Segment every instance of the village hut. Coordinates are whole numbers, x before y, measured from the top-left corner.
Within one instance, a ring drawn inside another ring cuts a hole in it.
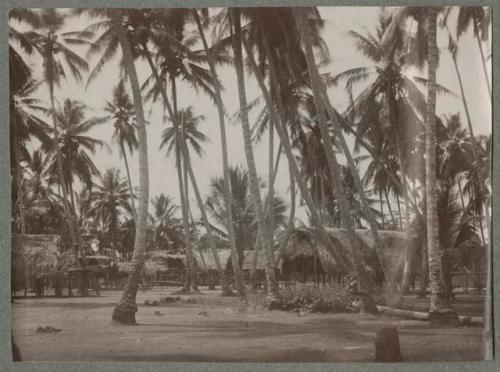
[[[316,282],[334,280],[341,280],[346,273],[342,272],[341,268],[324,245],[317,237],[314,231],[309,228],[298,228],[292,234],[287,244],[280,253],[282,258],[281,271],[283,280],[297,280],[303,282],[312,281]],[[384,256],[384,268],[389,269],[382,273],[371,230],[356,229],[356,234],[359,239],[360,247],[367,266],[367,271],[371,272],[375,280],[382,282],[384,275],[388,281],[396,282],[401,276],[405,253],[408,242],[405,232],[379,230],[379,235],[382,246],[381,250]],[[338,228],[327,228],[326,230],[334,247],[344,252],[346,256],[350,258],[350,240],[346,230]]]
[[[243,253],[242,266],[242,270],[245,281],[250,281],[258,283],[264,283],[266,279],[266,258],[264,252],[257,250],[245,250]],[[227,269],[228,273],[231,274],[233,273],[231,254],[226,261]],[[276,273],[279,277],[279,268],[281,265],[281,258],[277,257],[278,262],[274,265],[275,267]]]
[[[142,274],[143,284],[147,286],[151,286],[155,284],[164,284],[168,282],[182,282],[182,278],[186,270],[186,256],[182,254],[172,254],[165,250],[153,250],[145,253],[145,260]],[[117,265],[118,267],[119,277],[122,281],[126,278],[125,274],[129,272],[132,267],[130,262],[121,262]]]
[[[26,235],[12,234],[11,246],[12,290],[15,294],[16,290],[22,288],[26,291],[33,287],[34,283],[34,279],[46,273],[56,270],[58,266],[66,264],[65,261],[72,262],[72,258],[70,254],[61,255],[60,249],[61,239],[59,235]]]

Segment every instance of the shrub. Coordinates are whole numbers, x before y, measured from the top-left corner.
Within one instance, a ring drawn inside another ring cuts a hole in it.
[[[318,287],[306,284],[296,284],[295,286],[286,288],[281,292],[280,299],[274,301],[268,304],[268,310],[274,310],[293,311],[297,312],[301,311],[305,311],[313,313],[329,313],[358,312],[357,299],[349,288],[340,284],[329,287]]]

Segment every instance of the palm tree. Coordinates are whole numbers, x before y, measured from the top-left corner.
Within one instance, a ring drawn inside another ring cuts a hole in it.
[[[244,72],[243,68],[242,45],[241,18],[241,12],[236,8],[230,9],[231,25],[231,35],[234,58],[234,64],[237,76],[239,103],[245,154],[248,168],[252,203],[256,214],[259,233],[259,244],[263,249],[266,256],[266,276],[268,284],[267,288],[272,296],[278,296],[278,288],[276,280],[273,262],[272,241],[265,222],[265,215],[260,194],[254,156],[252,146],[252,138],[247,109],[247,103]]]
[[[132,259],[132,268],[130,272],[125,290],[119,302],[115,307],[112,317],[114,321],[125,324],[135,324],[135,314],[137,310],[136,301],[136,295],[138,287],[139,278],[144,262],[144,255],[146,246],[147,224],[149,193],[149,181],[146,126],[141,95],[141,89],[139,83],[132,53],[128,39],[122,25],[123,17],[120,12],[111,10],[110,15],[115,34],[121,47],[126,71],[131,85],[134,103],[134,110],[136,115],[138,140],[139,170],[138,211],[137,210],[136,230],[134,248]]]
[[[238,267],[242,268],[244,255],[244,251],[251,250],[256,246],[258,239],[258,229],[255,211],[251,202],[249,176],[249,172],[239,167],[229,167],[230,183],[230,187],[233,203],[231,209],[233,219],[231,224],[235,233],[235,239],[238,250]],[[206,201],[206,205],[213,219],[212,229],[221,237],[227,240],[229,228],[227,224],[227,217],[228,211],[225,201],[225,186],[223,177],[217,177],[212,179],[211,184],[211,190]],[[277,229],[285,225],[286,219],[286,206],[283,200],[277,196],[273,194],[273,209],[272,213],[266,212],[266,222],[271,219],[270,215],[272,214],[275,225],[273,232],[273,240],[276,235]],[[264,189],[265,183],[259,179],[259,185],[260,189]],[[265,203],[270,203],[267,199]]]
[[[436,143],[435,109],[436,101],[436,81],[437,59],[436,31],[437,15],[437,9],[433,7],[429,7],[426,11],[427,43],[428,57],[428,86],[426,118],[426,139],[425,143],[426,149],[426,202],[427,224],[427,237],[431,293],[429,313],[437,315],[441,313],[452,313],[450,303],[444,292],[441,253],[439,242],[439,230],[437,210],[436,171],[435,153]]]
[[[489,7],[475,6],[460,6],[456,27],[457,41],[463,33],[469,28],[472,22],[473,32],[477,42],[481,57],[484,76],[490,97],[492,93],[490,84],[491,84],[487,71],[485,54],[484,54],[482,42],[488,39],[489,33],[489,29],[491,22],[491,10]]]
[[[46,13],[45,31],[41,32],[30,31],[24,34],[32,47],[43,59],[43,73],[44,79],[49,89],[50,103],[53,128],[55,143],[59,144],[59,132],[57,123],[54,92],[54,88],[60,84],[61,79],[67,76],[67,69],[76,80],[81,80],[81,71],[86,71],[88,68],[87,62],[70,49],[67,45],[79,45],[85,42],[75,37],[74,32],[58,34],[57,31],[62,24],[64,18],[61,13],[54,9],[50,9]],[[78,264],[78,255],[77,250],[82,250],[81,243],[69,202],[63,168],[61,152],[59,146],[55,146],[58,175],[63,194],[64,201],[64,207],[74,249],[75,249],[75,260]]]
[[[154,225],[155,234],[154,235],[157,248],[162,250],[161,246],[166,246],[166,249],[172,249],[172,246],[178,246],[182,245],[182,241],[181,222],[176,216],[179,206],[173,203],[173,200],[171,196],[167,196],[163,193],[154,197],[151,201],[153,208],[153,214],[149,216]]]
[[[176,80],[181,77],[196,88],[200,88],[213,97],[211,86],[219,83],[214,81],[212,77],[203,67],[196,63],[207,58],[193,52],[189,48],[193,41],[193,38],[182,39],[184,22],[189,14],[186,10],[178,9],[165,17],[161,17],[156,23],[156,31],[151,37],[158,50],[157,57],[160,68],[160,74],[153,60],[152,55],[148,48],[146,37],[141,40],[141,51],[147,60],[152,72],[151,79],[154,83],[151,96],[156,97],[160,94],[164,105],[175,128],[174,132],[180,147],[179,151],[184,159],[189,159],[189,154],[182,137],[177,108],[177,97]],[[188,236],[189,226],[188,206],[184,196],[185,189],[182,185],[182,175],[178,164],[178,175],[184,226],[186,234],[186,248],[190,267],[195,268]],[[201,201],[189,160],[184,160],[202,213],[204,222],[208,230],[208,221],[205,217]],[[168,82],[171,86],[172,104],[167,96],[165,84]],[[212,252],[216,255],[216,246],[214,240],[210,238]],[[221,272],[223,266],[217,265]],[[184,40],[181,43],[175,40]],[[145,14],[146,18],[151,14]],[[171,26],[167,20],[171,20]],[[217,257],[215,261],[220,263]],[[174,40],[171,35],[176,36]]]
[[[132,209],[134,219],[136,219],[136,211],[132,184],[125,146],[126,145],[131,155],[138,147],[138,143],[137,139],[134,106],[132,101],[125,89],[125,84],[123,80],[120,80],[119,84],[113,89],[113,98],[112,102],[107,102],[104,110],[110,114],[109,120],[113,120],[114,131],[112,137],[120,146],[121,155],[123,156],[130,193],[130,202]]]
[[[119,218],[124,213],[131,213],[131,207],[129,203],[130,197],[130,193],[126,180],[123,180],[118,169],[114,168],[108,168],[100,178],[100,183],[94,183],[94,189],[90,195],[91,208],[87,211],[86,216],[94,218],[96,222],[101,221],[103,225],[108,225],[109,239],[114,250],[118,249],[117,244],[118,240],[117,233],[119,226]]]
[[[228,227],[228,236],[233,258],[233,268],[237,268],[234,271],[237,290],[240,296],[244,296],[243,280],[241,272],[236,264],[237,251],[236,247],[234,230],[232,224],[233,219],[232,210],[232,195],[230,189],[230,179],[228,158],[227,149],[227,142],[225,126],[225,113],[224,104],[222,99],[221,88],[218,84],[214,84],[214,95],[217,106],[221,140],[221,148],[223,169],[224,181],[224,186],[225,204],[227,212],[227,219],[226,224]],[[209,48],[197,9],[193,9],[193,12],[198,31],[203,44],[204,49],[212,78],[215,81],[219,81],[215,67],[216,59],[215,52]]]
[[[100,117],[94,117],[86,118],[86,112],[87,108],[82,102],[66,99],[61,110],[57,110],[55,115],[59,128],[58,143],[52,141],[42,147],[47,153],[51,154],[51,159],[49,167],[49,172],[56,177],[58,170],[57,152],[59,152],[63,170],[63,174],[65,183],[64,187],[68,190],[70,197],[72,212],[76,217],[76,211],[74,199],[73,183],[75,174],[88,188],[92,188],[92,177],[99,175],[99,171],[89,155],[95,153],[97,147],[103,147],[106,143],[85,134],[97,125],[101,124],[107,119]]]
[[[333,183],[342,217],[343,222],[348,232],[351,246],[351,250],[352,262],[357,281],[362,303],[361,307],[361,311],[366,312],[376,312],[376,308],[370,293],[370,286],[366,274],[365,267],[351,217],[349,212],[349,208],[339,173],[339,167],[331,143],[330,136],[328,132],[326,113],[323,100],[324,96],[321,78],[318,72],[314,57],[312,46],[312,40],[308,26],[301,10],[297,8],[293,9],[295,19],[305,50],[305,54],[315,102],[318,114],[320,131],[328,162],[330,173],[332,175]]]
[[[200,156],[202,152],[201,142],[205,142],[209,140],[203,133],[198,130],[198,126],[204,118],[202,115],[196,116],[193,111],[192,106],[178,111],[177,116],[178,124],[164,130],[162,134],[162,141],[160,144],[160,149],[167,145],[167,155],[171,153],[175,147],[176,164],[178,175],[181,203],[185,210],[189,210],[189,201],[188,192],[189,186],[188,169],[191,169],[188,144]],[[190,239],[189,228],[189,222],[185,226],[185,244],[189,262],[188,267],[190,270],[191,283],[196,291],[195,270]],[[196,180],[193,173],[192,184],[196,191],[198,190]],[[181,147],[186,147],[186,151],[181,155]],[[181,135],[176,135],[179,130],[178,125],[182,131]],[[185,291],[190,290],[187,281]],[[202,204],[199,203],[201,208],[204,208]],[[184,177],[181,171],[184,170]]]
[[[11,161],[16,187],[13,191],[16,201],[19,218],[20,231],[23,235],[25,231],[25,223],[24,219],[25,209],[22,182],[23,177],[21,163],[22,159],[29,159],[29,153],[24,144],[28,140],[32,137],[36,138],[43,144],[47,143],[51,140],[48,133],[50,128],[37,114],[48,112],[42,102],[32,96],[34,92],[38,89],[40,83],[29,79],[24,86],[17,91],[12,93],[10,101],[10,113],[11,147],[12,151],[11,156]]]
[[[301,193],[310,211],[313,223],[317,229],[320,238],[324,243],[328,251],[339,265],[346,270],[350,267],[350,263],[345,254],[342,250],[338,250],[332,243],[325,230],[305,182],[297,164],[286,129],[285,123],[287,123],[288,116],[285,112],[285,108],[282,102],[284,93],[281,93],[281,88],[277,80],[273,62],[269,64],[270,74],[273,89],[276,91],[276,96],[282,99],[277,99],[275,104],[272,99],[263,77],[261,71],[255,62],[252,52],[245,39],[242,39],[248,58],[252,70],[256,77],[266,102],[271,118],[271,122],[275,128],[282,144],[288,159],[290,170],[299,187]],[[293,119],[289,117],[290,123],[293,123]],[[275,106],[277,106],[278,113],[274,110]],[[287,239],[285,234],[285,243]]]

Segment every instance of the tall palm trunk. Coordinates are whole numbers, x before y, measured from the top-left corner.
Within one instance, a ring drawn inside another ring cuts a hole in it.
[[[385,228],[385,221],[384,210],[383,203],[382,190],[379,190],[379,201],[381,216],[382,223],[382,227]]]
[[[259,237],[266,259],[266,269],[267,287],[273,296],[277,296],[279,291],[276,280],[274,266],[272,256],[272,242],[266,226],[265,214],[263,209],[253,151],[252,146],[251,133],[248,115],[242,51],[241,19],[238,9],[232,8],[230,12],[232,24],[234,28],[234,35],[232,38],[238,87],[238,92],[240,108],[240,113],[244,144],[245,155],[247,163],[248,169],[250,188],[250,195],[257,219]]]
[[[188,164],[189,158],[185,155],[182,162],[184,175],[184,195],[185,207],[187,211],[188,220],[188,224],[194,228],[194,224],[189,224],[190,209],[189,192]],[[188,227],[188,236],[190,244],[192,269],[191,272],[191,286],[194,291],[199,291],[198,287],[197,272],[195,265],[194,259],[193,248],[190,231]],[[185,126],[182,122],[182,129],[183,133],[180,137],[182,143],[179,145],[185,147]]]
[[[269,238],[268,238],[271,243],[271,250],[272,260],[274,264],[274,201],[274,180],[275,176],[274,171],[274,128],[270,123],[269,128],[269,144],[268,151],[269,155],[268,164],[268,179],[269,179],[267,199],[268,203],[267,207],[268,207],[267,217]]]
[[[134,246],[131,262],[131,268],[123,295],[118,303],[115,307],[112,315],[112,319],[117,322],[130,325],[136,323],[135,314],[137,312],[136,297],[140,276],[144,263],[144,255],[146,246],[147,224],[149,192],[149,181],[147,143],[147,137],[145,121],[140,87],[133,57],[127,37],[121,23],[122,18],[118,10],[110,11],[113,26],[122,50],[124,63],[131,85],[137,122],[138,144],[139,170],[138,204],[137,219],[135,222],[136,230]]]
[[[397,229],[397,223],[394,216],[389,198],[389,196],[388,192],[386,188],[384,188],[384,193],[390,216],[393,224],[396,229]]]
[[[83,250],[79,243],[78,234],[73,213],[72,214],[68,198],[68,191],[66,187],[66,183],[63,170],[62,159],[59,143],[59,134],[57,126],[57,121],[55,109],[54,87],[52,81],[48,81],[51,110],[51,114],[53,123],[54,139],[56,146],[56,159],[58,176],[63,196],[63,207],[66,217],[69,229],[70,237],[71,239],[75,265],[79,266],[78,256],[78,252]]]
[[[490,80],[488,76],[486,64],[486,59],[484,53],[482,44],[480,36],[477,30],[477,27],[474,27],[474,32],[480,53],[485,80],[490,98],[492,97],[492,93],[490,84]]]
[[[134,221],[136,221],[137,217],[137,212],[135,206],[134,195],[133,190],[130,173],[127,157],[123,141],[124,140],[120,140],[120,146],[126,170],[129,189],[130,197],[130,202],[131,204]]]
[[[22,188],[22,174],[20,161],[19,146],[17,135],[16,125],[14,123],[13,130],[14,144],[15,170],[15,175],[17,190],[17,208],[19,219],[19,227],[21,238],[23,239],[26,233],[25,213],[24,196],[24,192]],[[23,254],[25,275],[24,279],[25,279],[24,295],[26,298],[30,283],[28,274],[29,272],[27,252],[23,251],[22,254]]]
[[[203,223],[207,232],[208,238],[209,247],[213,255],[216,267],[221,283],[223,296],[229,296],[233,295],[228,282],[226,278],[225,273],[218,254],[214,236],[211,225],[210,225],[206,211],[205,205],[202,200],[198,185],[192,168],[190,158],[188,152],[188,157],[185,161],[186,163],[187,169],[195,195],[200,211]],[[185,140],[182,146],[186,146]]]
[[[437,58],[436,32],[437,12],[435,7],[429,7],[426,14],[427,32],[428,68],[428,85],[426,121],[426,136],[425,140],[426,158],[426,195],[427,235],[429,270],[431,295],[429,313],[436,314],[451,311],[449,300],[445,295],[444,291],[441,253],[439,238],[439,227],[437,211],[436,168],[435,150],[436,146],[435,112],[436,106],[436,80]]]
[[[309,76],[319,119],[319,126],[325,152],[328,162],[329,169],[333,183],[333,187],[332,192],[336,192],[339,207],[344,225],[348,233],[351,249],[351,254],[354,272],[357,280],[358,289],[361,300],[361,312],[377,312],[375,304],[371,295],[371,289],[366,271],[363,257],[360,250],[359,241],[355,231],[347,200],[340,175],[339,167],[332,146],[327,124],[324,106],[324,101],[321,87],[322,83],[315,63],[312,45],[312,38],[301,9],[295,7],[293,10],[296,23],[305,48],[305,55],[308,67]]]
[[[182,173],[183,169],[180,148],[181,144],[180,142],[182,137],[180,135],[176,135],[176,141],[175,145],[176,151],[176,164],[178,179],[179,192],[181,204],[182,218],[183,222],[184,238],[185,251],[187,260],[187,269],[186,278],[182,292],[189,292],[192,285],[195,284],[194,277],[195,276],[194,269],[194,260],[192,251],[189,227],[189,223],[184,183],[185,181]],[[174,131],[178,131],[177,127]]]
[[[344,271],[349,269],[351,265],[350,261],[342,250],[333,245],[322,223],[320,213],[315,205],[314,201],[297,164],[285,126],[286,120],[285,111],[280,96],[280,88],[278,83],[276,71],[273,63],[269,63],[271,81],[276,92],[278,110],[279,114],[277,114],[274,108],[275,107],[270,94],[266,86],[264,78],[261,73],[245,40],[243,38],[243,44],[247,53],[251,67],[257,79],[259,85],[264,97],[271,116],[271,122],[276,130],[285,151],[289,165],[289,170],[291,170],[301,193],[311,214],[311,218],[317,234],[329,253]],[[290,218],[294,219],[292,213]]]
[[[418,297],[421,298],[425,298],[427,297],[427,293],[428,279],[429,278],[428,271],[428,259],[427,244],[425,240],[422,245],[421,260],[421,266],[419,276],[419,281],[420,289],[419,287]]]
[[[351,171],[356,189],[360,199],[364,214],[365,219],[367,220],[374,240],[375,249],[380,265],[384,274],[387,274],[387,270],[384,253],[382,250],[382,244],[378,232],[378,224],[367,199],[362,183],[361,179],[357,170],[356,165],[346,141],[341,129],[340,125],[336,119],[336,113],[328,97],[326,87],[320,79],[317,79],[324,104],[326,105],[326,109],[332,120],[335,135],[339,141],[342,150],[347,160],[348,165]],[[314,68],[316,76],[319,77],[319,72],[315,64],[312,67]]]
[[[212,77],[216,83],[214,86],[215,98],[218,112],[221,141],[221,147],[223,168],[224,186],[224,192],[227,215],[227,226],[229,242],[232,254],[231,254],[237,292],[239,296],[244,296],[244,286],[242,274],[237,263],[237,250],[235,240],[235,236],[233,224],[232,207],[232,196],[230,188],[230,182],[229,169],[225,123],[224,103],[222,99],[221,89],[218,83],[218,78],[215,67],[215,60],[211,50],[209,48],[196,8],[193,11],[199,32],[207,58]]]

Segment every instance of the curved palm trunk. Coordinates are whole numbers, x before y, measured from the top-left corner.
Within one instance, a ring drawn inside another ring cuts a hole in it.
[[[333,245],[323,225],[319,211],[316,207],[295,159],[288,134],[285,127],[286,117],[284,108],[281,99],[277,99],[278,110],[279,114],[276,113],[271,96],[267,88],[261,72],[258,68],[256,63],[246,42],[242,40],[252,69],[256,77],[261,90],[263,94],[271,116],[271,122],[274,126],[282,144],[283,144],[289,165],[289,170],[291,170],[310,213],[313,224],[316,228],[314,232],[318,234],[320,240],[324,243],[326,249],[343,270],[348,270],[351,266],[350,261],[342,250]],[[277,96],[280,97],[280,88],[277,79],[274,64],[269,63],[271,80]],[[293,214],[291,214],[292,222],[293,224]]]
[[[308,67],[309,76],[318,113],[320,131],[333,183],[333,187],[332,192],[336,192],[339,207],[344,225],[348,233],[351,249],[351,254],[353,267],[356,278],[361,301],[360,312],[376,312],[377,310],[370,292],[371,288],[366,271],[364,260],[362,256],[357,235],[356,235],[352,218],[350,214],[349,207],[340,176],[339,167],[335,154],[332,147],[323,103],[324,99],[321,88],[322,84],[314,58],[312,46],[312,40],[309,29],[301,9],[295,7],[293,10],[296,23],[305,48],[305,55]]]
[[[477,42],[481,57],[483,70],[484,75],[486,84],[488,89],[488,91],[490,98],[492,97],[492,93],[490,84],[490,80],[488,76],[486,64],[486,61],[480,37],[476,29],[476,27],[474,27],[474,32]]]
[[[134,221],[136,221],[137,217],[137,212],[135,206],[134,196],[129,167],[126,153],[125,148],[123,142],[123,140],[120,140],[120,146],[123,157],[126,170],[129,189],[130,195],[130,202],[131,204]]]
[[[73,213],[71,213],[68,197],[68,192],[64,175],[62,161],[61,152],[59,146],[59,135],[55,110],[55,103],[53,82],[49,81],[49,92],[51,107],[51,113],[53,124],[54,134],[54,138],[56,145],[56,156],[57,170],[59,179],[59,183],[61,187],[63,196],[63,208],[66,215],[74,255],[75,265],[79,266],[78,256],[78,252],[83,250],[79,241]]]
[[[364,216],[368,222],[374,241],[375,249],[378,259],[384,275],[387,273],[387,269],[385,260],[385,256],[382,250],[382,243],[381,243],[378,231],[378,224],[368,202],[362,183],[361,179],[357,170],[356,165],[341,129],[339,124],[336,119],[335,111],[328,97],[326,88],[322,81],[318,79],[318,81],[322,96],[328,112],[332,120],[334,132],[340,143],[341,148],[347,160],[348,165],[351,171],[356,189],[360,198],[361,205],[364,212]],[[316,65],[314,65],[318,78],[319,76]]]
[[[211,251],[214,258],[215,264],[221,281],[222,291],[222,296],[232,296],[233,294],[230,288],[223,269],[218,253],[211,225],[210,225],[206,211],[192,167],[188,151],[186,151],[188,158],[185,160],[187,172],[188,171],[191,182],[200,211],[203,223],[206,229],[208,237],[209,247]],[[185,141],[183,141],[183,146],[186,147]]]
[[[262,204],[254,156],[252,146],[251,133],[248,115],[242,51],[242,44],[240,17],[239,13],[237,9],[231,9],[230,12],[232,22],[234,29],[234,37],[232,38],[235,61],[235,67],[237,78],[241,120],[245,153],[248,169],[250,188],[250,195],[257,219],[260,243],[262,245],[266,260],[266,276],[268,285],[267,287],[273,296],[278,296],[279,292],[276,280],[272,256],[272,243],[268,229],[267,230],[265,215]]]
[[[428,90],[426,120],[426,138],[425,142],[426,154],[426,203],[427,225],[427,237],[430,281],[430,287],[431,293],[429,314],[435,314],[436,321],[440,313],[447,313],[452,311],[449,301],[444,292],[441,256],[441,252],[439,240],[439,228],[437,212],[436,167],[435,153],[436,141],[435,115],[436,95],[436,79],[437,57],[436,32],[437,12],[435,8],[429,7],[426,15],[427,31],[428,65]]]
[[[208,44],[196,9],[193,10],[193,11],[199,32],[207,58],[212,77],[216,82],[214,89],[219,119],[223,168],[225,199],[226,208],[228,221],[227,226],[229,241],[232,254],[230,255],[236,259],[232,262],[235,277],[236,287],[239,296],[244,296],[244,286],[242,274],[237,264],[237,250],[235,240],[235,236],[233,224],[232,207],[232,195],[230,189],[230,184],[229,169],[227,149],[227,143],[225,127],[225,121],[224,106],[220,87],[218,83],[218,79],[215,67],[215,62],[213,54],[209,50]]]
[[[112,23],[122,50],[125,67],[131,84],[137,121],[139,169],[138,206],[134,247],[131,261],[132,267],[130,271],[123,295],[113,311],[112,318],[116,322],[130,325],[136,324],[135,315],[137,311],[136,300],[136,295],[139,283],[140,276],[144,263],[144,256],[146,245],[147,224],[149,191],[148,155],[147,150],[147,135],[142,102],[141,91],[135,66],[129,43],[121,24],[121,14],[117,11],[111,11],[111,15]]]

